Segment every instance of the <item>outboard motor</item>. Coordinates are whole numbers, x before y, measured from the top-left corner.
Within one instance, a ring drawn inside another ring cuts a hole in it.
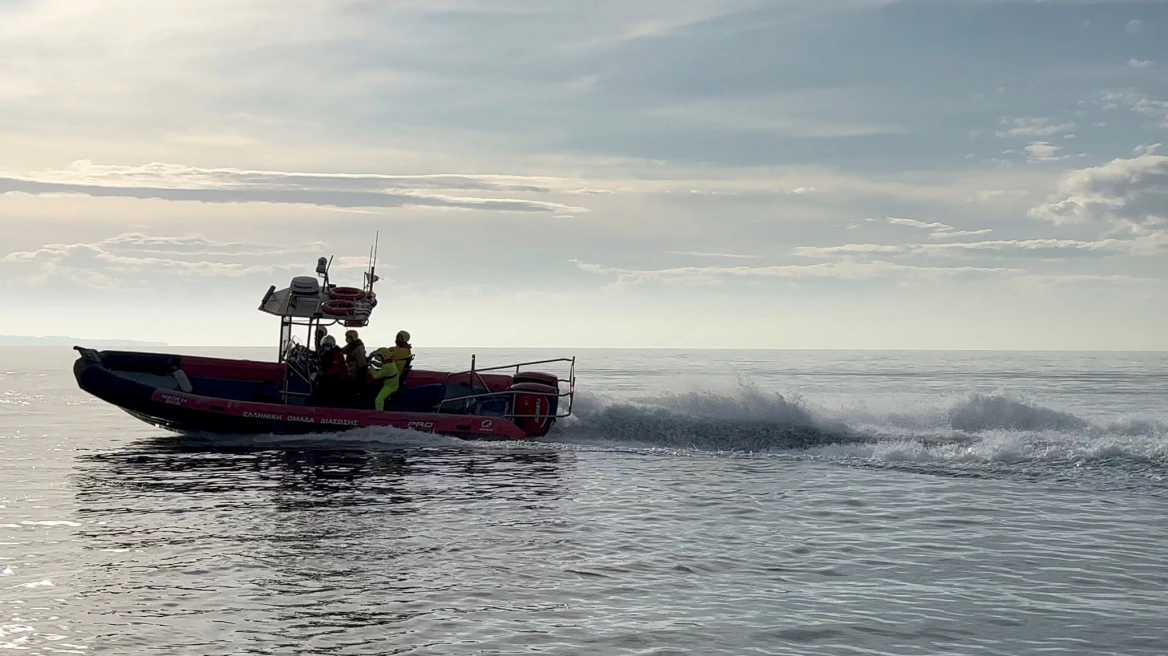
[[[516,385],[523,383],[536,383],[551,388],[547,391],[557,394],[552,396],[545,397],[549,404],[548,413],[554,417],[558,413],[559,391],[559,380],[555,375],[539,372],[524,371],[514,375],[512,383]]]
[[[536,382],[520,382],[512,385],[507,391],[515,396],[512,405],[513,421],[530,437],[542,437],[549,432],[556,419],[556,406],[558,387]]]

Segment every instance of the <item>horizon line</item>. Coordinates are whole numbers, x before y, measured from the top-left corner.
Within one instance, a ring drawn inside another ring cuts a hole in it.
[[[712,347],[690,346],[566,346],[426,345],[419,348],[472,350],[476,349],[499,350],[573,350],[589,351],[610,350],[704,351],[835,351],[880,352],[900,351],[913,352],[1020,352],[1045,353],[1168,353],[1168,349],[1070,348],[1063,349],[1041,348],[976,348],[882,347]],[[137,344],[111,345],[98,350],[185,349],[204,349],[213,348],[236,349],[274,349],[273,345],[177,344],[158,343],[158,345]],[[14,344],[0,346],[0,348],[67,348],[71,350],[74,345],[54,344]],[[95,339],[91,340],[78,340],[76,346],[84,346],[84,341],[100,345],[120,341]]]

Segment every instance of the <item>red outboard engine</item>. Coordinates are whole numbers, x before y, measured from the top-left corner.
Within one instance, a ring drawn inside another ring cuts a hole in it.
[[[507,391],[514,394],[512,409],[515,424],[523,430],[528,437],[542,437],[548,433],[555,421],[556,413],[558,386],[532,382],[519,382],[512,385]]]

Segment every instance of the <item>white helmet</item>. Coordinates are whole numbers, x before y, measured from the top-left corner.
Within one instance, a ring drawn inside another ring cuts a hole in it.
[[[332,335],[328,335],[322,339],[321,343],[322,347],[329,347],[331,348],[336,346],[336,340]]]

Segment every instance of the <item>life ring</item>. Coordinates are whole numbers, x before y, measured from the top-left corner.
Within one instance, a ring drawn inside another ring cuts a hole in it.
[[[352,316],[355,306],[354,302],[350,300],[336,299],[338,300],[329,300],[321,305],[321,309],[323,313],[335,316]]]
[[[363,298],[366,294],[363,290],[351,287],[336,287],[330,291],[329,295],[330,299],[336,300],[353,301]]]

